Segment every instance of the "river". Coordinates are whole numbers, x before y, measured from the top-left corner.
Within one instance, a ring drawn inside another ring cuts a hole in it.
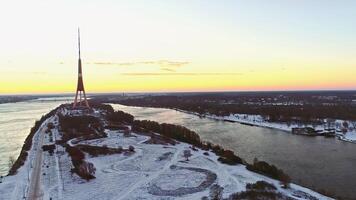
[[[334,138],[314,137],[295,135],[282,131],[271,129],[251,126],[199,117],[194,115],[181,112],[169,109],[155,108],[131,107],[115,104],[112,105],[116,111],[118,109],[131,114],[137,119],[144,120],[151,120],[163,123],[168,123],[182,125],[198,133],[203,140],[212,142],[223,146],[227,149],[231,149],[242,158],[251,163],[255,157],[277,166],[291,176],[293,182],[318,191],[324,190],[334,195],[347,199],[356,199],[356,144],[344,142]]]
[[[0,175],[6,175],[9,169],[9,161],[10,157],[16,159],[20,152],[23,145],[25,139],[30,132],[30,130],[34,125],[35,121],[41,118],[41,116],[47,113],[61,104],[68,102],[73,99],[66,97],[59,97],[55,98],[53,97],[51,98],[44,98],[14,103],[10,103],[0,104]]]

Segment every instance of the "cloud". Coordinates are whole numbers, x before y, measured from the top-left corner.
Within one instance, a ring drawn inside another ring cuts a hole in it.
[[[123,63],[115,62],[94,62],[92,63],[85,63],[88,64],[101,65],[105,65],[120,66],[131,66],[137,64],[133,62],[121,62]]]
[[[235,76],[244,75],[241,73],[122,73],[122,75],[131,76]]]
[[[149,67],[159,67],[161,71],[176,72],[174,71],[178,70],[176,69],[189,64],[191,63],[187,61],[179,61],[161,60],[154,60],[150,61],[143,61],[123,62],[103,62],[99,61],[93,62],[87,62],[84,64],[103,66],[111,66],[124,67],[128,67],[138,65],[145,65]],[[62,61],[60,61],[59,64],[61,65],[66,64]]]
[[[190,62],[184,61],[179,61],[161,60],[154,60],[152,61],[144,61],[126,62],[98,62],[86,63],[89,64],[99,65],[106,66],[129,66],[140,65],[155,66],[159,66],[162,71],[170,71],[172,72],[176,70],[176,69],[186,65],[190,64]]]
[[[155,65],[166,66],[179,67],[190,64],[190,62],[184,61],[176,61],[162,60],[159,60],[155,61],[144,61],[126,62],[98,62],[88,63],[89,64],[102,65],[106,65],[123,66],[140,65]]]
[[[49,73],[42,71],[34,71],[36,72],[32,72],[32,74],[39,75],[46,75]]]
[[[191,63],[189,62],[184,61],[182,62],[173,61],[163,60],[159,60],[161,61],[157,61],[157,65],[158,64],[166,66],[181,67],[185,65],[187,65]]]
[[[162,71],[175,72],[175,69],[169,68],[161,68]]]

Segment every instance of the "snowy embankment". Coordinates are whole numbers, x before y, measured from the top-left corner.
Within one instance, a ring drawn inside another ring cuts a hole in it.
[[[337,133],[336,132],[336,137],[341,140],[353,143],[356,143],[356,122],[347,120],[336,120],[328,121],[325,119],[323,124],[310,124],[284,123],[272,122],[266,121],[264,117],[260,115],[238,114],[231,114],[227,116],[219,116],[212,114],[199,114],[199,113],[176,109],[178,111],[182,112],[212,119],[239,123],[247,125],[256,126],[275,129],[281,130],[287,132],[292,132],[292,129],[295,128],[311,127],[317,130],[322,131],[326,131],[331,128],[336,129]],[[345,130],[344,133],[340,130]]]
[[[125,149],[130,146],[134,146],[134,153],[127,154],[123,153],[109,155],[93,156],[85,154],[86,161],[93,163],[96,169],[95,178],[89,181],[84,180],[75,174],[71,173],[72,165],[71,159],[63,146],[54,143],[62,137],[59,127],[58,116],[53,116],[43,123],[33,139],[34,142],[25,165],[21,167],[16,175],[5,177],[0,185],[0,200],[6,200],[22,199],[27,196],[31,178],[32,163],[38,152],[42,153],[42,158],[39,188],[42,199],[73,199],[77,200],[86,199],[113,199],[117,200],[134,199],[147,199],[151,200],[170,199],[199,199],[209,196],[214,186],[219,185],[223,198],[228,198],[231,194],[246,191],[246,186],[260,181],[264,181],[274,186],[276,193],[292,199],[331,199],[327,197],[303,187],[293,184],[288,188],[283,188],[280,182],[262,175],[250,171],[243,165],[228,165],[220,163],[217,156],[213,152],[200,149],[194,149],[187,143],[178,143],[174,145],[166,144],[153,144],[148,141],[153,137],[132,132],[128,135],[118,130],[105,129],[108,137],[81,141],[77,144],[82,144],[101,147],[116,148],[121,147]],[[43,145],[55,145],[56,149],[52,155],[45,151],[36,151]],[[47,127],[50,122],[55,126],[49,133]],[[60,114],[72,114],[67,110],[62,110]],[[185,156],[185,151],[190,151],[188,161]],[[41,134],[45,134],[40,144]]]
[[[31,175],[33,171],[37,154],[38,149],[42,147],[41,140],[41,135],[43,135],[47,129],[47,125],[55,120],[54,115],[43,122],[38,130],[35,134],[32,140],[32,144],[31,148],[28,152],[28,156],[23,166],[18,169],[16,175],[8,176],[4,177],[1,181],[0,186],[0,200],[11,200],[24,199],[28,197],[27,194],[29,193],[31,181]]]

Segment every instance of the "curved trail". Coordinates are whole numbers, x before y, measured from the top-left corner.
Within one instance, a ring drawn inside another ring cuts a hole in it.
[[[181,147],[179,147],[175,153],[172,159],[167,163],[166,163],[162,169],[149,175],[147,178],[145,178],[128,188],[127,189],[123,194],[121,194],[119,199],[117,200],[122,200],[124,199],[136,189],[140,187],[140,186],[148,183],[152,180],[156,178],[164,171],[169,169],[171,165],[177,162],[178,156],[181,152],[183,148]]]

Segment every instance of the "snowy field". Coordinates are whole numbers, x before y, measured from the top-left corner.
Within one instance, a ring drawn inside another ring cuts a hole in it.
[[[76,200],[97,199],[104,200],[145,199],[149,200],[192,199],[200,199],[205,196],[209,196],[211,186],[217,184],[224,188],[223,193],[224,199],[234,193],[246,190],[246,184],[262,180],[272,184],[277,188],[279,192],[293,199],[331,199],[305,188],[291,183],[290,189],[284,189],[278,181],[247,170],[244,165],[230,166],[219,162],[217,157],[214,153],[204,151],[200,149],[196,151],[192,150],[190,145],[183,143],[179,143],[175,145],[161,145],[144,143],[151,137],[133,133],[128,137],[119,131],[106,130],[108,138],[88,140],[79,143],[95,146],[120,147],[127,148],[131,145],[135,148],[135,152],[130,154],[125,153],[94,157],[87,154],[85,160],[93,163],[96,169],[95,179],[87,181],[70,172],[72,165],[71,159],[62,146],[56,145],[55,153],[51,156],[48,152],[42,152],[41,176],[40,181],[41,199],[71,199]],[[39,130],[35,135],[32,148],[29,152],[29,156],[24,166],[20,168],[16,175],[5,177],[0,184],[0,200],[13,200],[22,199],[27,196],[30,184],[30,176],[36,152],[44,144],[52,144],[62,136],[58,129],[58,117],[54,116],[44,122]],[[51,130],[53,135],[45,134],[45,128],[50,121],[57,127]],[[189,150],[192,154],[187,162],[183,154],[184,150]],[[42,145],[40,139],[44,133]]]

